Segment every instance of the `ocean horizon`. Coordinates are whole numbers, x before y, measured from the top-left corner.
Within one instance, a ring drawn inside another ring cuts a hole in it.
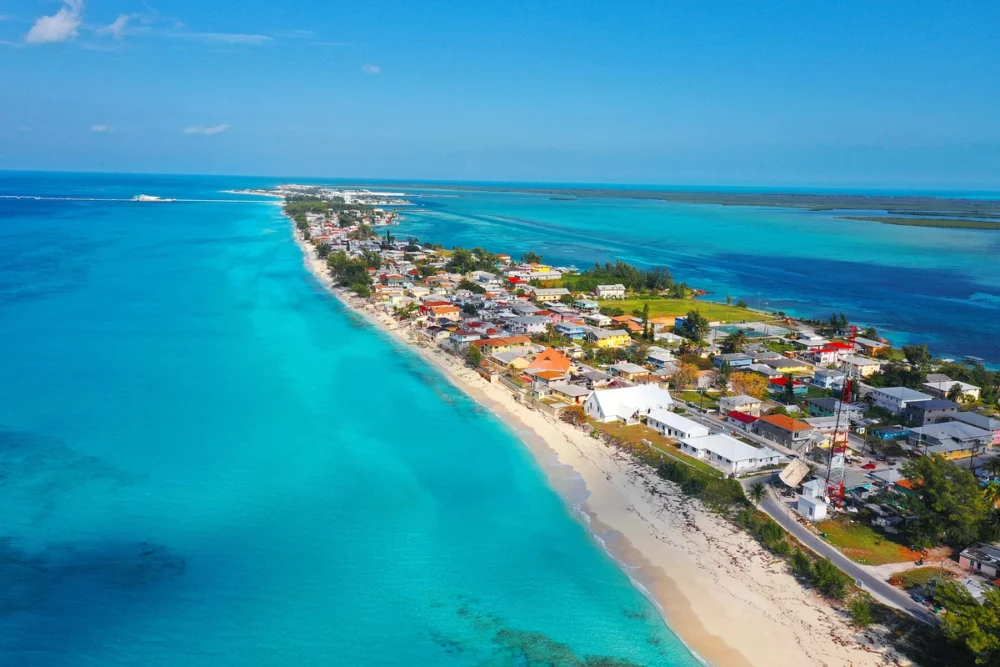
[[[425,664],[429,665],[595,663],[689,666],[699,664],[550,484],[541,466],[511,430],[408,350],[359,320],[327,293],[310,274],[275,202],[144,204],[74,201],[0,200],[0,466],[3,515],[0,665]],[[221,191],[248,184],[223,178],[68,176],[12,180],[0,174],[0,194],[125,198],[141,193],[175,198],[238,199]]]

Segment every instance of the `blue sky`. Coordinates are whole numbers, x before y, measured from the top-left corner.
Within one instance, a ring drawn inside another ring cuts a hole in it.
[[[0,169],[47,169],[439,179],[686,184],[741,184],[1000,189],[1000,2],[934,2],[541,2],[409,2],[267,1],[0,0]]]

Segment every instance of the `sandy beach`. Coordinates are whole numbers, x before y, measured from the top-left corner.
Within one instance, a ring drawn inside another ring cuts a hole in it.
[[[550,418],[522,404],[503,386],[491,384],[457,359],[417,338],[414,331],[370,304],[333,285],[324,262],[316,256],[314,247],[293,230],[311,272],[347,307],[440,370],[455,385],[506,423],[532,452],[554,488],[577,513],[598,541],[660,609],[667,624],[704,662],[719,667],[801,667],[806,665],[849,666],[908,664],[894,652],[880,649],[876,632],[859,633],[841,613],[811,590],[804,589],[789,573],[784,562],[771,556],[752,538],[682,494],[679,489],[627,455],[562,422]]]

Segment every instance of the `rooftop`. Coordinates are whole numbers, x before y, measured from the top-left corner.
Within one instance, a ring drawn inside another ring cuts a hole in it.
[[[774,415],[767,415],[761,418],[761,421],[766,422],[788,431],[795,432],[806,430],[811,430],[812,428],[809,424],[797,419],[792,418],[785,415],[776,414]]]
[[[706,450],[718,456],[733,462],[775,457],[780,455],[774,450],[767,447],[756,447],[724,434],[716,433],[705,436],[681,439],[684,444],[695,449]]]

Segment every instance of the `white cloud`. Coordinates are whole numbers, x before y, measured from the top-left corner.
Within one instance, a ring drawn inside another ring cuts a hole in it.
[[[101,35],[109,35],[116,39],[121,39],[123,36],[131,18],[128,14],[120,14],[111,24],[97,29],[95,32]]]
[[[114,132],[110,125],[104,124],[95,124],[90,128],[90,132],[99,133],[109,133]]]
[[[184,129],[183,133],[187,135],[198,135],[209,136],[221,133],[227,131],[230,127],[227,123],[214,126],[192,126]]]
[[[24,36],[24,42],[32,44],[57,43],[70,40],[76,37],[82,21],[83,0],[64,0],[63,6],[56,14],[49,16],[43,16],[37,19],[30,29]]]
[[[364,64],[361,68],[364,73],[369,74],[380,74],[382,70],[380,66],[372,64]]]
[[[170,34],[167,36],[210,44],[246,45],[257,46],[272,42],[273,38],[269,36],[256,34],[226,33],[196,32],[181,32]]]

